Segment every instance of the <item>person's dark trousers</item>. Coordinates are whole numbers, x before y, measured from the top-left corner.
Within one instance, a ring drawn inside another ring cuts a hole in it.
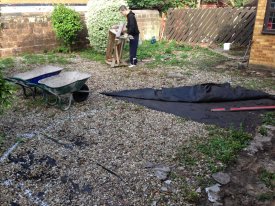
[[[139,39],[139,35],[135,35],[134,37],[133,35],[133,39],[130,39],[130,44],[129,42],[130,48],[130,64],[135,65],[137,64],[137,51]]]

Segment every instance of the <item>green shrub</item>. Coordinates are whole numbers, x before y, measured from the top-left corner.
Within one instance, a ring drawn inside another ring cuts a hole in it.
[[[106,48],[108,37],[108,32],[111,27],[112,26],[121,22],[125,22],[126,18],[122,16],[118,10],[121,5],[126,5],[127,7],[127,3],[123,0],[112,0],[114,1],[106,0],[103,0],[99,1],[90,1],[87,6],[87,10],[86,21],[88,32],[88,38],[93,49],[97,52],[104,53]]]
[[[160,0],[127,0],[128,3],[130,8],[135,9],[157,9],[157,10],[166,12],[169,8],[183,7],[184,6],[195,7],[197,2],[197,0],[172,0],[168,1]]]
[[[4,79],[0,69],[0,114],[2,114],[4,110],[5,109],[10,107],[12,102],[12,95],[14,92],[14,88],[5,80]]]
[[[217,3],[219,1],[215,0],[203,0],[202,3]]]
[[[7,69],[13,67],[15,63],[13,58],[3,58],[5,59],[0,59],[0,70],[3,69]]]
[[[53,27],[54,30],[58,39],[61,40],[64,45],[70,49],[72,44],[76,41],[78,33],[78,32],[82,30],[83,26],[81,20],[80,14],[75,11],[71,9],[66,7],[65,5],[60,4],[56,6],[55,6],[51,16]]]

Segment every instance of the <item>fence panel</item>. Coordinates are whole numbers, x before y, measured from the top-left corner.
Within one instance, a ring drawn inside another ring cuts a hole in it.
[[[247,46],[252,38],[256,14],[256,7],[251,7],[249,8],[223,8],[201,9],[172,9],[168,11],[168,15],[167,24],[165,32],[165,35],[168,40],[174,40],[182,42],[193,43],[197,43],[218,44],[228,42],[236,45],[243,46]]]

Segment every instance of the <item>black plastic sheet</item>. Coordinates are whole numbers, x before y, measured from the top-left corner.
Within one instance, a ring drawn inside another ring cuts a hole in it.
[[[211,112],[211,109],[223,107],[228,108],[233,107],[256,106],[266,106],[275,105],[274,95],[269,94],[261,91],[250,90],[242,87],[231,87],[230,83],[218,84],[208,83],[210,84],[204,84],[173,88],[164,88],[160,90],[149,88],[133,90],[128,90],[113,92],[106,92],[102,94],[145,106],[152,109],[169,113],[195,121],[208,124],[214,124],[222,127],[239,129],[240,127],[249,132],[254,133],[255,129],[261,122],[261,116],[266,110],[250,111],[226,112]]]

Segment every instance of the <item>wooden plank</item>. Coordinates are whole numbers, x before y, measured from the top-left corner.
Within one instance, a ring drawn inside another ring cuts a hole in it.
[[[108,40],[106,52],[106,59],[107,61],[111,59],[112,57],[112,51],[114,47],[115,41],[115,34],[110,31],[109,30]]]

